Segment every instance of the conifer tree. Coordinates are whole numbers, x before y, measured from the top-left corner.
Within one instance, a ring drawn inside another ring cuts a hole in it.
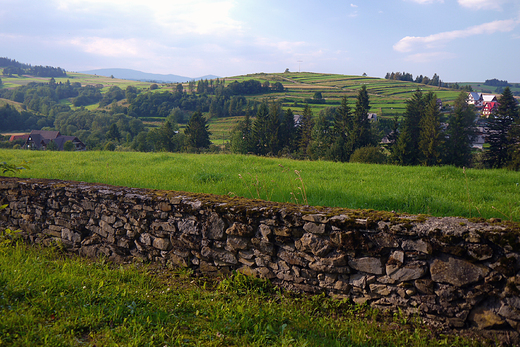
[[[209,132],[208,127],[210,127],[206,124],[206,120],[200,111],[194,112],[187,125],[185,131],[186,139],[188,146],[194,148],[198,149],[203,148],[207,148],[210,146],[211,142],[209,137],[211,133]]]
[[[262,155],[267,154],[268,150],[268,137],[267,139],[268,120],[269,112],[267,102],[264,100],[258,109],[255,120],[253,124],[252,132],[253,136],[252,137],[255,149],[255,154]]]
[[[399,135],[397,142],[393,149],[392,157],[394,162],[401,165],[417,165],[420,163],[419,140],[421,125],[421,120],[425,111],[425,99],[421,91],[419,89],[413,94],[411,99],[407,101],[406,110],[403,116],[403,119]]]
[[[426,97],[426,105],[425,114],[420,123],[421,131],[420,129],[419,148],[421,154],[420,161],[422,165],[429,166],[439,165],[441,162],[441,148],[444,143],[444,135],[442,134],[440,122],[440,112],[439,107],[437,104],[437,100],[436,95],[430,92]]]
[[[281,105],[278,103],[272,103],[269,108],[269,113],[267,119],[266,129],[267,147],[268,152],[272,155],[277,155],[280,150],[281,150],[279,134],[280,126],[280,120],[282,113]]]
[[[318,160],[327,159],[330,155],[331,131],[330,122],[324,114],[320,114],[317,119],[312,131],[312,142],[310,148],[310,155],[312,160]]]
[[[331,157],[333,161],[348,162],[352,149],[349,145],[348,139],[352,131],[351,111],[349,106],[347,97],[345,95],[342,99],[341,106],[336,110],[331,138]]]
[[[252,124],[249,113],[249,110],[246,110],[246,115],[244,120],[239,122],[232,132],[231,141],[231,150],[233,153],[246,154],[254,151],[252,144]]]
[[[468,166],[471,161],[471,157],[472,143],[475,137],[475,126],[474,122],[476,117],[473,107],[467,104],[467,92],[461,92],[454,103],[454,113],[450,115],[448,122],[447,135],[447,140],[445,148],[445,152],[444,163],[450,165],[461,167]]]
[[[296,134],[296,130],[294,118],[294,114],[290,108],[285,111],[280,125],[280,130],[279,132],[281,144],[282,149],[288,152],[294,152],[294,142]]]
[[[368,113],[370,109],[370,105],[368,93],[365,85],[364,84],[358,92],[352,125],[352,131],[348,139],[351,144],[351,150],[354,151],[359,148],[369,146],[376,146],[376,141],[372,131],[370,122],[368,118]]]
[[[514,139],[510,136],[516,132],[513,127],[513,133],[510,134],[511,126],[518,118],[518,105],[509,87],[506,87],[503,92],[498,101],[499,105],[495,113],[489,116],[488,128],[486,134],[486,142],[490,145],[485,156],[485,161],[488,166],[492,168],[498,168],[505,167],[511,158],[511,149],[514,144]]]
[[[311,110],[308,104],[306,104],[302,115],[300,127],[300,135],[298,149],[302,157],[307,157],[309,148],[312,138],[312,131],[314,124],[312,117],[313,115]]]

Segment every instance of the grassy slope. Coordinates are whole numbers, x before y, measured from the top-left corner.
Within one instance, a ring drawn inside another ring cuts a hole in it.
[[[461,169],[450,167],[402,167],[396,166],[304,161],[237,155],[203,155],[160,153],[84,152],[43,152],[16,150],[0,150],[0,161],[17,164],[24,160],[31,161],[30,170],[20,173],[22,177],[53,178],[91,182],[99,182],[123,186],[209,193],[223,195],[227,194],[283,202],[305,203],[304,188],[309,205],[370,209],[414,213],[423,213],[438,216],[494,217],[520,220],[520,173],[504,170],[466,170],[466,176]],[[298,170],[303,181],[299,180],[294,170]]]

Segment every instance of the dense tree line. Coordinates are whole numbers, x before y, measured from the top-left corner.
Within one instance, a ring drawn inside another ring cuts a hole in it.
[[[405,81],[441,87],[448,88],[456,89],[460,89],[468,91],[472,91],[472,87],[469,85],[465,86],[461,86],[457,83],[445,83],[441,81],[439,76],[435,73],[433,77],[431,78],[421,75],[414,77],[411,73],[403,72],[393,72],[385,74],[385,79]]]
[[[355,108],[352,109],[348,104],[347,98],[344,96],[340,108],[327,108],[315,119],[307,103],[301,115],[295,116],[291,109],[283,111],[280,105],[276,103],[270,105],[265,101],[259,106],[254,120],[247,114],[245,120],[239,123],[234,130],[231,140],[231,151],[238,153],[251,153],[259,155],[290,155],[297,158],[319,159],[341,161],[348,161],[353,153],[358,149],[376,145],[378,141],[375,126],[369,122],[368,113],[370,108],[368,94],[365,85],[359,90]]]
[[[0,132],[7,132],[24,130],[41,129],[42,127],[46,127],[53,126],[54,119],[47,117],[35,114],[31,112],[25,111],[20,112],[14,107],[7,104],[0,107]]]
[[[484,85],[499,87],[506,87],[510,86],[510,85],[507,80],[499,80],[495,78],[494,79],[486,80],[484,83]]]
[[[59,67],[43,66],[32,66],[29,64],[24,64],[19,62],[15,60],[4,57],[0,57],[0,67],[4,68],[3,71],[3,75],[21,75],[26,74],[35,76],[40,77],[66,77],[67,75],[65,70]]]
[[[476,114],[474,108],[466,103],[467,93],[460,93],[450,114],[446,115],[441,114],[436,95],[432,92],[424,94],[418,89],[407,103],[407,107],[402,119],[370,121],[368,115],[370,108],[369,98],[365,85],[358,92],[355,105],[349,105],[347,98],[343,98],[340,107],[330,107],[323,110],[315,118],[307,104],[302,114],[295,117],[291,110],[282,111],[280,106],[276,104],[269,105],[265,102],[260,105],[254,119],[248,115],[234,129],[231,139],[231,151],[237,153],[250,153],[258,155],[290,155],[296,158],[316,160],[350,161],[380,163],[392,163],[402,165],[453,165],[461,167],[470,165],[472,161],[472,143],[474,139]],[[390,143],[384,148],[379,142],[385,133]]]

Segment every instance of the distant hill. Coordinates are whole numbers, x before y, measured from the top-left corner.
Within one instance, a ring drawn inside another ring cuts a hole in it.
[[[110,68],[108,69],[100,69],[85,71],[81,71],[81,73],[104,76],[108,77],[113,76],[116,78],[121,79],[141,81],[154,81],[160,83],[175,83],[186,82],[196,80],[213,79],[219,77],[214,75],[208,75],[195,78],[175,75],[171,74],[158,74],[148,73],[130,69],[116,68]]]

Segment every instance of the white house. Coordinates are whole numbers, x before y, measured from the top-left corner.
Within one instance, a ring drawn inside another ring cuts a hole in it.
[[[481,93],[473,92],[469,92],[468,95],[467,103],[470,104],[474,105],[477,107],[478,107],[482,106],[483,100],[483,96]]]

